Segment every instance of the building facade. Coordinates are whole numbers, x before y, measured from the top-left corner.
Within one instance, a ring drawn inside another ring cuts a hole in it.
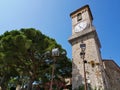
[[[72,90],[76,90],[85,85],[85,80],[86,80],[87,86],[87,90],[92,90],[90,89],[97,90],[110,90],[109,87],[110,84],[107,75],[106,77],[106,72],[105,67],[104,69],[105,63],[103,66],[103,61],[102,59],[100,50],[101,46],[96,30],[92,22],[93,22],[93,17],[90,9],[88,5],[86,5],[82,7],[71,13],[70,16],[72,20],[72,34],[68,41],[69,41],[72,47]],[[85,64],[84,60],[81,58],[80,54],[81,50],[79,45],[83,43],[86,44],[85,57],[85,61],[87,61]],[[84,64],[85,66],[85,71],[84,68]],[[83,79],[85,78],[86,76],[86,79]],[[110,89],[113,90],[115,89]]]
[[[120,90],[120,67],[112,60],[107,60],[109,59],[105,60],[104,58],[103,62],[104,70],[105,70],[106,78],[108,82],[109,87],[108,88],[107,90]]]

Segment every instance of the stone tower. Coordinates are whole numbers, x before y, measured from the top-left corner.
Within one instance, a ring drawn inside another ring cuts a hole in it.
[[[97,32],[96,32],[95,28],[92,23],[93,19],[93,17],[90,9],[88,5],[87,5],[85,6],[84,6],[71,13],[70,16],[72,20],[72,35],[69,39],[69,41],[72,46],[72,79],[72,90],[74,90],[78,88],[83,86],[85,84],[84,79],[83,59],[80,56],[81,48],[80,50],[80,45],[81,43],[85,43],[86,45],[85,56],[85,60],[88,62],[86,63],[85,64],[85,68],[86,78],[88,90],[90,90],[90,88],[97,90],[106,90],[107,83],[105,77],[104,70],[102,62],[101,54],[100,50],[101,46],[100,42],[98,38]]]

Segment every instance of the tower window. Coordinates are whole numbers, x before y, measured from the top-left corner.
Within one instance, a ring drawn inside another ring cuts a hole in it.
[[[78,14],[77,15],[77,21],[83,20],[82,19],[82,14],[80,13]]]

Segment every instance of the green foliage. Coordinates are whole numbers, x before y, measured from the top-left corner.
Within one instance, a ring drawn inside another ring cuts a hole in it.
[[[82,85],[78,87],[73,90],[84,90],[84,85]]]
[[[80,86],[74,89],[75,90],[84,90],[84,85],[80,85]],[[90,84],[87,86],[88,90],[97,90],[97,88],[96,86],[94,89],[93,89]],[[98,89],[99,90],[100,90],[100,88]]]
[[[84,90],[84,85],[80,86],[79,85],[79,90]]]
[[[8,31],[4,33],[4,34],[0,36],[0,78],[5,76],[9,76],[3,83],[7,83],[12,82],[10,83],[17,82],[13,79],[16,77],[23,77],[27,76],[28,77],[34,81],[36,80],[40,80],[44,83],[48,82],[50,79],[51,75],[51,71],[53,63],[53,57],[51,56],[47,56],[45,55],[46,51],[51,51],[53,48],[58,47],[60,50],[60,52],[65,51],[55,40],[41,33],[40,31],[33,28],[29,28],[27,29],[13,30],[8,32]],[[71,75],[72,67],[71,69],[72,64],[70,60],[65,56],[64,56],[61,54],[59,58],[58,56],[56,62],[55,75],[56,73],[55,77],[58,81],[59,80],[57,76],[68,77],[68,76],[71,77]],[[23,78],[17,78],[20,80]],[[1,82],[0,84],[1,86]]]

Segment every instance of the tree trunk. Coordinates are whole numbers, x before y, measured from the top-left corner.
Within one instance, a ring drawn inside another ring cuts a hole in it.
[[[32,84],[34,81],[31,77],[28,83],[27,90],[32,90]]]
[[[0,86],[2,90],[6,90],[7,86],[5,86],[5,83],[9,81],[9,76],[8,75],[4,75],[1,80],[0,82]]]
[[[21,85],[17,85],[16,90],[21,90]]]

